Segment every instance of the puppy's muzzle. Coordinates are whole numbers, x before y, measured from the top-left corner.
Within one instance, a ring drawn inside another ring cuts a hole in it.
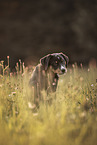
[[[66,67],[62,66],[61,65],[61,70],[62,74],[66,73],[67,71]]]

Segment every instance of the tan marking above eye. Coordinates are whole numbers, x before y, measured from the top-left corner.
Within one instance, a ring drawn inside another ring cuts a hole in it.
[[[56,64],[59,62],[55,61]]]

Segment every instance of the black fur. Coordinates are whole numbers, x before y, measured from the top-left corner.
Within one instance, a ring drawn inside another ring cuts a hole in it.
[[[29,82],[30,86],[33,86],[34,88],[34,103],[37,104],[39,103],[39,100],[41,100],[41,90],[46,90],[47,92],[47,94],[51,92],[55,92],[57,87],[59,76],[59,75],[63,74],[67,72],[67,67],[69,59],[68,58],[65,54],[61,53],[52,53],[54,54],[49,54],[44,57],[40,59],[40,64],[38,64],[34,70],[31,78]]]

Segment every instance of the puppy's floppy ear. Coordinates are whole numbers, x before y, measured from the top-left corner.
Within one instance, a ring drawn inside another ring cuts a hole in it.
[[[62,53],[60,53],[62,57],[66,60],[66,67],[67,67],[69,60],[68,56],[67,56],[61,52]]]
[[[48,69],[49,61],[51,57],[51,55],[49,54],[40,59],[40,63],[43,65],[45,70],[47,70]]]

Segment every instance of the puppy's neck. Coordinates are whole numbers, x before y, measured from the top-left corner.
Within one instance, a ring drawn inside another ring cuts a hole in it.
[[[52,77],[55,78],[57,77],[58,79],[58,74],[55,72],[54,71],[52,68],[52,66],[48,68],[47,73],[48,74]]]
[[[39,66],[46,76],[48,76],[48,75],[52,77],[50,78],[59,78],[58,74],[55,72],[54,71],[51,65],[46,71],[43,65],[39,64]]]

